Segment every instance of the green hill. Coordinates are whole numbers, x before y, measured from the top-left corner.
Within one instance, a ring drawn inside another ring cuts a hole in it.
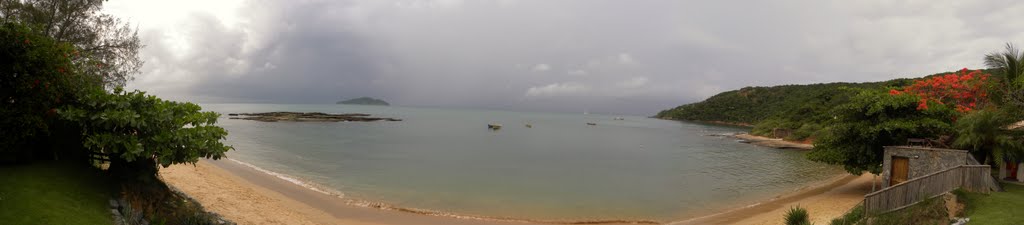
[[[378,99],[367,97],[359,97],[361,98],[356,98],[338,102],[335,104],[345,104],[366,105],[378,105],[389,106],[390,104],[385,101]]]
[[[655,117],[663,119],[719,123],[753,127],[752,133],[765,136],[772,136],[794,140],[801,140],[811,137],[823,127],[823,122],[832,117],[831,108],[845,103],[860,90],[875,90],[884,91],[894,88],[901,88],[912,83],[914,79],[895,79],[886,81],[858,83],[827,83],[800,85],[786,85],[766,87],[749,87],[720,93],[700,102],[692,103],[661,111]],[[945,72],[924,76],[929,77],[950,73]]]
[[[821,111],[844,102],[854,93],[850,89],[883,89],[902,86],[909,83],[910,79],[899,79],[881,82],[857,83],[832,83],[801,85],[786,85],[766,87],[747,87],[717,94],[703,101],[679,106],[675,108],[659,112],[656,117],[664,119],[728,123],[735,124],[755,124],[775,116],[799,115],[804,116],[812,116],[803,114]]]

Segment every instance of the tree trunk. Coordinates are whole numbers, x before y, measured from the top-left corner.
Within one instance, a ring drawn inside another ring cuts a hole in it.
[[[152,183],[156,182],[157,164],[152,158],[137,159],[131,162],[126,161],[117,157],[117,154],[111,156],[111,163],[108,171],[117,179],[138,181],[144,183]]]

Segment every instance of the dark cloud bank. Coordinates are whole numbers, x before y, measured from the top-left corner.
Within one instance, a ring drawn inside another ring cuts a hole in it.
[[[981,66],[981,56],[1012,40],[1023,45],[1024,2],[979,2],[801,1],[744,2],[630,1],[373,1],[244,1],[233,7],[238,20],[229,24],[213,14],[194,12],[172,27],[143,27],[140,33],[148,46],[143,52],[146,63],[143,72],[131,86],[173,99],[209,102],[330,103],[348,97],[370,96],[385,99],[397,105],[504,109],[650,115],[662,109],[699,100],[722,91],[748,86],[845,81],[873,81]]]

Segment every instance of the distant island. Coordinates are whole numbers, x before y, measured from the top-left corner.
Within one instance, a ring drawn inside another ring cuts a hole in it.
[[[361,98],[356,98],[338,102],[335,104],[343,104],[364,105],[378,105],[387,106],[391,105],[388,102],[378,99],[367,97],[359,97]]]

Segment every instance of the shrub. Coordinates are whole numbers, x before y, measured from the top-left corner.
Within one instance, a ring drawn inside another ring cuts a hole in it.
[[[863,218],[864,214],[864,209],[863,205],[856,205],[853,209],[842,216],[838,218],[833,219],[830,223],[830,225],[852,225],[857,224]]]
[[[134,176],[144,179],[154,179],[158,164],[165,167],[181,163],[196,163],[200,157],[218,159],[225,156],[225,152],[233,148],[220,142],[227,136],[227,131],[215,125],[219,114],[212,112],[201,112],[201,107],[192,103],[182,103],[163,100],[140,91],[126,92],[118,88],[111,93],[101,90],[96,90],[80,99],[81,104],[70,105],[61,109],[59,113],[64,120],[78,124],[82,130],[84,147],[93,152],[111,156],[110,171],[116,174]]]
[[[785,216],[785,225],[810,225],[809,216],[808,212],[804,209],[798,206],[795,206],[788,211]]]

